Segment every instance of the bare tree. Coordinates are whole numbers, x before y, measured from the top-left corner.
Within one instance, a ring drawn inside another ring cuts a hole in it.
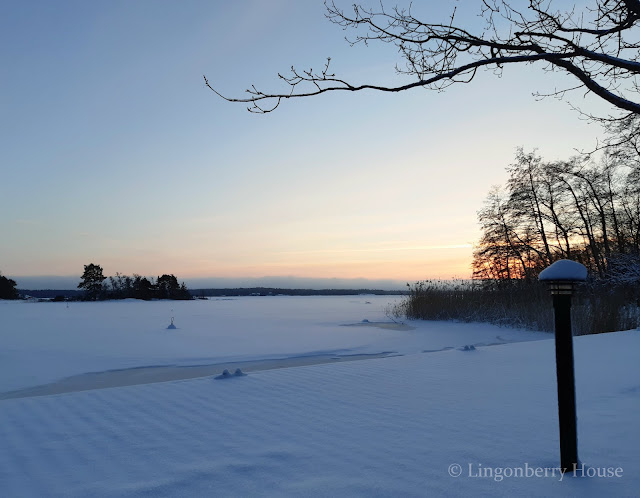
[[[348,12],[337,6],[334,0],[325,0],[326,18],[355,35],[347,41],[353,45],[380,42],[395,45],[403,62],[395,67],[397,72],[412,77],[413,81],[397,86],[352,83],[330,72],[330,57],[320,71],[292,69],[288,75],[278,74],[285,87],[283,92],[265,92],[252,85],[243,98],[231,98],[223,95],[204,77],[206,86],[226,101],[249,103],[248,111],[260,113],[272,112],[285,99],[308,97],[334,91],[354,92],[369,89],[387,92],[399,92],[420,87],[439,91],[456,83],[470,83],[482,67],[499,72],[508,64],[542,63],[545,70],[565,72],[577,79],[576,86],[555,91],[551,94],[563,98],[568,91],[582,89],[609,102],[616,112],[615,116],[589,116],[595,119],[606,120],[627,130],[630,125],[636,130],[640,129],[636,116],[640,114],[640,89],[637,78],[640,71],[640,39],[637,28],[640,17],[640,0],[587,0],[581,8],[566,8],[567,3],[556,0],[478,0],[479,14],[484,21],[477,30],[456,18],[456,6],[448,18],[440,20],[420,19],[414,15],[411,6],[387,8],[382,1],[376,9],[356,4]],[[623,139],[631,145],[637,144],[637,133]]]
[[[546,259],[545,264],[551,264],[553,258],[547,236],[547,232],[544,221],[545,215],[543,203],[541,197],[542,177],[542,159],[534,153],[526,153],[520,147],[516,154],[516,163],[507,168],[510,174],[510,178],[508,184],[512,209],[517,217],[526,220],[526,225],[537,234],[536,240],[542,240],[544,252],[539,255]]]
[[[513,279],[530,279],[536,274],[533,267],[542,255],[535,247],[534,235],[529,228],[520,226],[517,214],[514,214],[510,204],[510,200],[499,187],[493,187],[489,193],[485,202],[483,209],[478,212],[478,220],[481,225],[483,234],[474,252],[474,257],[472,265],[474,279],[501,281],[509,281]]]
[[[569,257],[585,264],[594,276],[604,279],[615,278],[622,283],[626,269],[636,276],[640,259],[640,184],[637,180],[637,168],[618,162],[616,154],[604,154],[596,161],[583,155],[570,160],[547,163],[534,153],[518,150],[515,163],[508,168],[509,178],[504,192],[494,189],[489,192],[483,209],[477,213],[482,235],[474,251],[474,279],[533,279],[549,264],[557,259]]]

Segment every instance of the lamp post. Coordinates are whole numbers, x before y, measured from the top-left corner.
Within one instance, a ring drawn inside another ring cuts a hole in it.
[[[560,443],[561,468],[563,472],[570,469],[575,469],[578,465],[574,367],[571,322],[571,297],[577,284],[586,280],[587,272],[586,268],[579,263],[568,260],[559,260],[540,273],[539,280],[546,283],[553,298],[553,302],[555,318],[555,341]]]

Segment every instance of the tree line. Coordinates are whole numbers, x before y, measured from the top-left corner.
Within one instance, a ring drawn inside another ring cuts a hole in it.
[[[565,161],[546,161],[536,153],[518,149],[514,163],[507,168],[508,178],[505,184],[491,189],[478,216],[482,235],[474,250],[471,281],[446,282],[422,281],[409,286],[409,296],[394,309],[395,314],[415,319],[479,321],[538,330],[554,331],[553,315],[548,291],[537,279],[541,271],[558,259],[571,259],[584,264],[589,270],[589,281],[577,289],[573,305],[573,334],[588,334],[631,329],[640,326],[640,155],[637,141],[623,140],[615,146],[609,146],[597,156],[580,155]],[[613,134],[617,129],[611,126],[608,131]]]
[[[77,287],[85,291],[85,299],[90,300],[119,299],[133,298],[145,300],[158,299],[169,299],[184,300],[193,299],[184,282],[179,284],[177,278],[172,274],[164,274],[154,279],[141,276],[137,274],[130,276],[118,273],[114,276],[105,277],[101,266],[92,263],[84,266],[84,272]]]
[[[541,270],[558,259],[571,259],[584,264],[595,278],[617,283],[640,282],[640,164],[628,156],[609,149],[596,160],[588,156],[577,156],[566,161],[545,161],[536,153],[518,149],[514,163],[506,169],[510,175],[505,186],[492,188],[487,197],[484,206],[478,213],[482,234],[474,252],[472,265],[473,278],[498,282],[517,280],[531,281],[536,279]]]

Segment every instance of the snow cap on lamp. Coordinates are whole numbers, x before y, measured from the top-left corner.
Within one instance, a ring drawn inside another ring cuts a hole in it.
[[[557,261],[541,272],[538,279],[548,284],[549,290],[553,295],[572,295],[576,283],[585,281],[587,277],[587,270],[585,266],[574,261],[564,259]]]

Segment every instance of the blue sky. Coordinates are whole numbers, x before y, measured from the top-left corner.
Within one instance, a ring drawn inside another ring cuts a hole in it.
[[[472,246],[479,237],[476,215],[491,185],[505,182],[505,170],[518,146],[537,149],[548,159],[568,158],[577,149],[593,148],[601,129],[582,121],[565,103],[550,99],[538,103],[530,93],[574,84],[569,78],[542,72],[540,67],[510,67],[501,78],[484,72],[470,85],[459,85],[441,93],[418,90],[390,96],[373,92],[345,95],[332,94],[283,104],[275,113],[259,116],[219,99],[203,85],[203,73],[223,94],[238,95],[252,83],[263,89],[278,89],[277,75],[292,65],[320,68],[330,55],[334,70],[355,82],[397,83],[393,68],[398,59],[391,46],[349,47],[341,29],[325,20],[322,1],[140,1],[37,1],[5,2],[0,13],[0,38],[2,70],[0,101],[1,127],[0,270],[5,276],[81,275],[84,263],[101,263],[106,273],[175,274],[180,278],[214,277],[227,278],[269,277],[390,279],[400,281],[469,276]],[[425,2],[422,6],[443,10],[445,2]]]

